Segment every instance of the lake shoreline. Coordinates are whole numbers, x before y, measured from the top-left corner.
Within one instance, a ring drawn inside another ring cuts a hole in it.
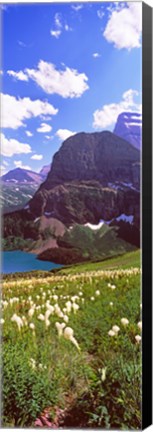
[[[61,268],[62,266],[61,264],[53,263],[55,262],[45,261],[39,260],[39,259],[36,254],[31,253],[19,250],[15,250],[13,251],[2,251],[1,254],[1,271],[2,275],[21,273],[24,273],[34,271],[50,271],[57,268]]]

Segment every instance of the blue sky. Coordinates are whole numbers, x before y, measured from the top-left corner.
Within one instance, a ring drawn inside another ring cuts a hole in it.
[[[81,131],[90,132],[105,130],[113,131],[116,120],[119,113],[125,111],[141,112],[141,29],[141,3],[115,2],[95,2],[93,3],[16,4],[6,5],[1,6],[2,24],[1,96],[2,109],[1,120],[2,133],[1,138],[1,152],[3,157],[1,170],[2,174],[17,167],[25,167],[39,172],[42,166],[51,162],[53,155],[59,148],[64,139],[73,134]]]

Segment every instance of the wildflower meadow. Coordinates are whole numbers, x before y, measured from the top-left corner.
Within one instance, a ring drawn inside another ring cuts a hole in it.
[[[103,263],[70,267],[69,269],[62,269],[43,278],[31,272],[31,277],[4,278],[1,304],[2,350],[3,391],[2,396],[3,427],[93,427],[127,429],[141,429],[141,332],[142,331],[140,286],[141,278],[137,251],[116,261],[110,260]]]

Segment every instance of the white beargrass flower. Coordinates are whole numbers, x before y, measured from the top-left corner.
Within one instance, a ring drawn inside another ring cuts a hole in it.
[[[28,312],[28,315],[31,319],[34,314],[35,310],[35,306],[34,306],[30,308]]]
[[[73,302],[72,307],[75,314],[79,308],[79,304],[78,306],[75,302],[74,304]]]
[[[120,330],[120,328],[116,325],[115,324],[112,328],[112,330],[116,333],[114,334],[118,334],[118,333]]]
[[[98,290],[96,290],[95,294],[97,295],[95,296],[100,296],[100,291]]]
[[[54,311],[54,306],[53,306],[48,302],[46,302],[46,306],[48,310],[49,310],[52,315]]]
[[[58,336],[61,337],[63,334],[63,330],[66,325],[65,323],[61,323],[57,322],[56,321],[55,326],[58,332]]]
[[[29,326],[29,327],[32,331],[34,337],[35,335],[35,327],[34,323],[30,323]]]
[[[113,306],[113,302],[108,303],[111,305],[109,306]]]
[[[69,301],[67,302],[66,303],[67,314],[68,313],[72,312],[71,311],[72,305],[71,301]]]
[[[141,342],[141,336],[140,335],[136,335],[135,337],[136,343],[140,344],[139,343]]]
[[[5,321],[2,317],[0,320],[0,324],[4,324]]]
[[[111,285],[111,289],[113,290],[117,288],[116,287],[115,285]]]
[[[12,322],[16,322],[17,325],[20,332],[21,327],[23,327],[23,323],[22,319],[18,316],[16,315],[18,314],[14,314],[11,319]]]
[[[92,300],[90,301],[94,301],[95,299],[95,297],[93,295],[90,299]]]
[[[28,324],[27,320],[25,316],[22,316],[22,319],[25,326],[29,325]]]
[[[44,321],[45,320],[45,316],[43,314],[39,314],[38,317],[39,320]]]
[[[106,378],[106,372],[107,368],[105,367],[106,368],[102,368],[101,379],[102,382],[104,382]]]
[[[69,321],[69,317],[67,315],[63,315],[63,320],[67,323]]]
[[[108,335],[111,336],[115,336],[116,334],[113,330],[109,330]]]
[[[142,330],[142,321],[139,321],[138,324],[137,324],[139,329]]]
[[[66,327],[64,330],[64,335],[65,339],[70,340],[76,347],[80,352],[80,348],[77,341],[76,340],[73,335],[74,332],[72,328],[70,327]]]
[[[129,324],[129,320],[126,318],[122,318],[121,321],[121,323],[125,326]]]
[[[32,358],[30,358],[30,361],[29,361],[32,368],[33,369],[37,368],[36,367],[36,361]]]

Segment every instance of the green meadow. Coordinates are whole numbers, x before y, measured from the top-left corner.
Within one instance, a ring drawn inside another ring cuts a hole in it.
[[[63,268],[59,271],[52,273],[47,272],[44,278],[39,273],[32,272],[28,277],[4,278],[2,302],[2,316],[1,320],[3,345],[2,354],[3,366],[2,423],[3,427],[75,427],[117,429],[141,429],[141,286],[140,253],[136,251],[122,256],[99,262],[82,264]]]

